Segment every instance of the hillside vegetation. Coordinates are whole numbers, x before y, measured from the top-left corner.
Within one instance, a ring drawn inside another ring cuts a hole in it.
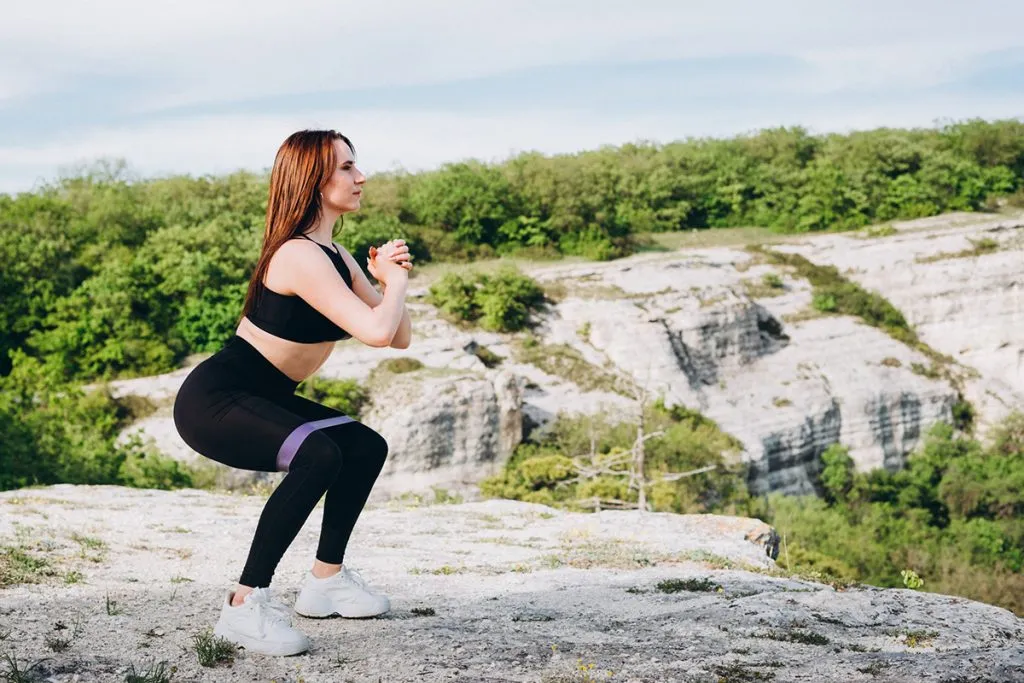
[[[156,407],[112,398],[101,381],[170,371],[191,353],[213,351],[233,332],[262,237],[267,178],[258,174],[130,180],[122,166],[102,165],[31,192],[0,198],[0,489],[60,482],[172,487],[203,484],[194,473],[134,442],[115,442],[123,427]],[[418,261],[463,261],[494,257],[614,259],[641,247],[656,233],[759,225],[780,233],[851,229],[869,224],[954,210],[983,211],[1002,201],[1024,204],[1024,122],[965,122],[929,130],[878,130],[841,135],[812,135],[799,128],[769,130],[725,140],[690,140],[661,145],[639,144],[552,157],[526,153],[500,164],[454,163],[432,172],[383,174],[370,178],[364,209],[337,226],[337,239],[360,258],[368,246],[401,235],[409,240]],[[902,582],[899,571],[911,568],[925,578],[925,588],[960,593],[1024,611],[1020,575],[1024,545],[1020,497],[1024,464],[1020,422],[1010,422],[991,448],[940,428],[904,472],[855,474],[841,448],[827,451],[820,499],[751,499],[739,469],[723,468],[664,482],[644,493],[654,510],[758,515],[777,525],[788,541],[782,562],[847,579],[892,585]],[[501,476],[484,484],[490,494],[582,507],[596,496],[630,502],[638,493],[620,473],[584,481],[572,467],[578,426],[568,425],[550,441],[525,444]],[[534,282],[510,270],[487,276],[451,275],[433,287],[431,298],[450,317],[500,331],[520,329],[544,295]],[[660,475],[715,465],[733,442],[698,415],[661,410],[650,417],[665,433],[650,444],[651,471]],[[614,469],[632,428],[615,424],[604,426],[590,464]],[[340,400],[362,401],[361,388],[348,385],[335,392]],[[86,393],[81,385],[100,381],[100,389]]]

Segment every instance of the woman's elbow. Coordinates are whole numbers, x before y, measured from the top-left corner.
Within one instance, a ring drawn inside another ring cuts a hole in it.
[[[392,338],[387,335],[386,331],[378,331],[374,330],[365,332],[361,334],[354,335],[359,341],[368,346],[378,348],[385,348],[391,346],[392,342]]]

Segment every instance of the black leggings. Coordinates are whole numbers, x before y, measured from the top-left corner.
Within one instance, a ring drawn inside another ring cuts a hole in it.
[[[387,456],[388,444],[377,432],[335,410],[294,394],[298,383],[286,376],[245,340],[234,335],[219,352],[197,365],[184,381],[174,403],[174,421],[181,438],[196,452],[231,467],[264,472],[284,471],[288,472],[268,500],[260,518],[239,583],[253,587],[268,587],[278,563],[319,500],[326,494],[322,525],[316,558],[325,563],[341,564],[352,531]]]

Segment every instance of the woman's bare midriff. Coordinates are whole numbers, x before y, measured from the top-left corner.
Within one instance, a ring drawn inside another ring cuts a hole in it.
[[[301,382],[317,371],[326,360],[335,346],[335,342],[299,343],[284,339],[268,333],[254,325],[247,317],[243,317],[235,333],[248,342],[262,354],[269,362],[294,381]]]

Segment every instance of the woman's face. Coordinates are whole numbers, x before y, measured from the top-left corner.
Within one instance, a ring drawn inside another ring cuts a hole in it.
[[[360,208],[361,194],[365,178],[355,165],[351,150],[345,142],[339,139],[333,141],[336,159],[336,166],[330,178],[322,190],[324,208],[345,213],[356,211]]]

